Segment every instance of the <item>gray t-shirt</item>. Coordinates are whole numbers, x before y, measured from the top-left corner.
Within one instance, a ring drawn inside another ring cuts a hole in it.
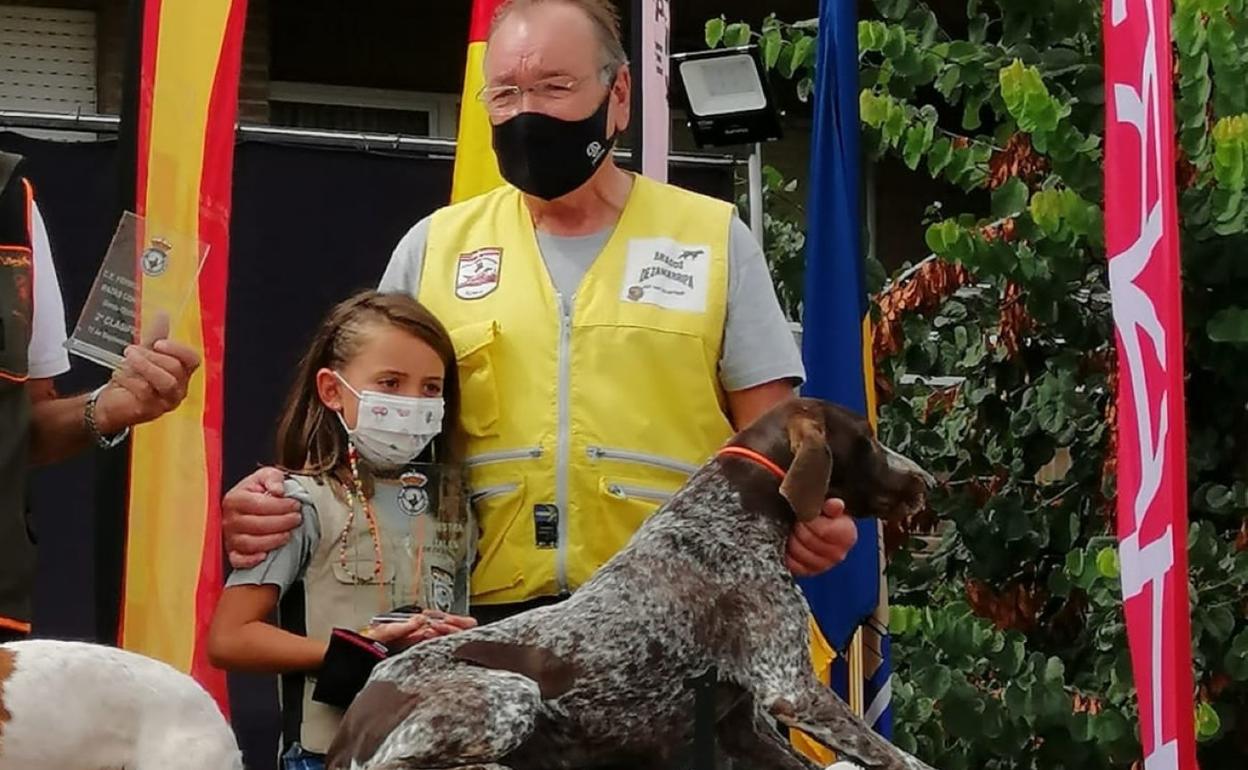
[[[321,536],[320,520],[307,492],[297,480],[287,478],[284,483],[284,495],[297,500],[302,504],[302,520],[299,526],[290,532],[291,537],[284,545],[267,553],[264,560],[254,567],[232,571],[226,581],[226,587],[245,585],[273,585],[279,588],[280,594],[284,596],[289,588],[301,579],[317,550]]]
[[[723,347],[720,363],[720,382],[725,391],[739,391],[777,380],[803,381],[805,373],[798,348],[778,300],[762,250],[746,225],[734,216],[731,225],[728,254],[728,294]],[[554,286],[566,304],[570,302],[585,273],[609,240],[611,233],[610,229],[584,236],[568,237],[537,232],[538,245]],[[418,293],[430,223],[429,217],[416,224],[399,242],[378,287],[384,291],[404,291],[414,295]]]

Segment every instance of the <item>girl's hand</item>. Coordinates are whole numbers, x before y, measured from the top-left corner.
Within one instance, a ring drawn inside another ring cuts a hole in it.
[[[429,630],[435,632],[433,636],[443,636],[477,627],[477,621],[471,617],[454,615],[436,610],[426,610],[423,615],[429,619]]]
[[[427,624],[409,637],[407,641],[408,645],[423,641],[448,635],[475,627],[478,623],[472,617],[454,615],[435,610],[427,610],[420,615],[427,620]]]
[[[370,627],[363,633],[395,650],[404,649],[422,641],[448,635],[460,631],[475,627],[478,623],[471,617],[453,615],[434,610],[428,610],[403,622],[379,624]]]
[[[365,636],[380,642],[393,650],[403,649],[421,639],[420,633],[428,628],[429,620],[422,615],[416,615],[402,622],[379,623],[371,625],[360,633]]]

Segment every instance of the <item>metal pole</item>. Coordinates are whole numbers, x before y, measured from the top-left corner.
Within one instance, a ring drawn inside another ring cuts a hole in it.
[[[437,157],[452,157],[457,143],[452,139],[342,131],[256,125],[237,125],[236,132],[237,140],[323,146],[346,149],[411,152]],[[101,134],[116,134],[119,129],[119,118],[114,115],[97,115],[0,110],[0,129],[51,130],[91,132]],[[739,165],[739,160],[728,155],[696,153],[673,153],[668,159],[674,165],[696,167],[729,167]],[[628,149],[618,149],[613,152],[623,162],[631,162],[634,153]]]
[[[762,245],[764,236],[763,199],[763,188],[761,154],[761,143],[756,143],[748,161],[749,205],[750,227],[756,239]]]

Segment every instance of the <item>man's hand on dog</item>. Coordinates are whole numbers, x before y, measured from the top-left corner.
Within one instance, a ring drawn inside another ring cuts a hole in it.
[[[826,500],[821,516],[808,522],[798,522],[789,538],[786,555],[786,563],[790,571],[797,577],[810,577],[821,573],[840,563],[857,541],[857,528],[853,519],[846,514],[844,502],[837,498]]]

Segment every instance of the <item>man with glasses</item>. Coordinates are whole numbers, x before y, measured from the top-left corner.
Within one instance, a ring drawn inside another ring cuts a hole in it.
[[[381,281],[381,289],[413,293],[446,324],[454,339],[463,391],[463,424],[472,493],[481,528],[479,560],[472,578],[473,612],[484,623],[565,597],[624,545],[649,514],[734,432],[793,394],[805,371],[777,299],[761,249],[731,205],[620,170],[610,152],[629,121],[631,83],[617,15],[609,0],[511,0],[501,6],[493,22],[484,63],[486,83],[479,96],[491,117],[494,149],[507,186],[433,213],[402,238]],[[244,480],[224,499],[226,540],[236,567],[253,564],[297,523],[296,503],[280,499],[280,475],[268,468]],[[789,569],[800,576],[820,572],[840,561],[857,536],[840,500],[832,500],[821,518],[798,527],[788,546]]]

